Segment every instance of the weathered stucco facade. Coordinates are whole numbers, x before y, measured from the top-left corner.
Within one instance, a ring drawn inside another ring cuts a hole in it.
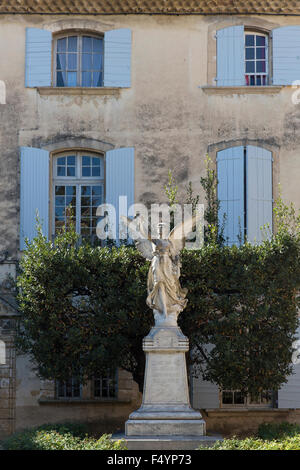
[[[283,198],[300,209],[299,181],[300,177],[299,153],[300,149],[300,106],[293,104],[292,97],[296,90],[291,87],[241,87],[224,89],[213,87],[216,74],[216,31],[227,26],[244,24],[250,28],[271,31],[275,26],[300,25],[300,16],[238,15],[190,16],[148,15],[43,15],[1,14],[0,19],[0,79],[6,84],[6,104],[0,104],[0,252],[4,254],[0,274],[3,281],[6,273],[14,274],[14,267],[19,257],[20,167],[20,146],[41,148],[53,152],[72,148],[105,151],[115,148],[135,147],[135,202],[166,202],[163,187],[171,170],[179,185],[180,197],[184,198],[186,185],[191,181],[196,192],[200,192],[200,177],[204,175],[206,153],[215,161],[217,151],[229,146],[254,144],[273,151],[273,198],[277,196],[279,182]],[[131,88],[90,89],[24,88],[26,27],[46,29],[55,34],[65,31],[86,31],[102,33],[112,29],[129,28],[132,32]],[[16,368],[13,348],[9,349],[8,366],[0,370],[0,436],[13,430],[46,422],[80,419],[118,426],[136,406],[140,398],[136,387],[125,373],[121,372],[118,401],[94,403],[88,396],[85,401],[74,404],[54,401],[54,386],[42,383],[31,371],[27,359],[18,358]],[[11,344],[11,333],[4,332],[7,313],[0,311],[0,335]],[[9,315],[17,314],[13,308]]]

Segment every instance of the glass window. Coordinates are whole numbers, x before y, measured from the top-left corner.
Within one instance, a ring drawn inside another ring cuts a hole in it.
[[[238,390],[222,390],[221,395],[221,406],[226,407],[236,407],[234,406],[241,407],[265,407],[269,408],[272,407],[273,401],[273,397],[274,395],[272,391],[264,391],[260,393],[258,397],[252,398],[248,395],[242,394],[242,392]]]
[[[116,398],[117,396],[117,371],[112,371],[108,370],[106,374],[106,375],[94,379],[94,397],[97,398]]]
[[[245,73],[246,85],[251,86],[263,86],[268,85],[269,81],[268,76],[268,37],[265,35],[257,33],[245,32]]]
[[[56,76],[55,78],[57,87],[99,87],[103,86],[103,38],[90,36],[78,35],[80,36],[69,36],[57,39],[56,44]]]
[[[96,240],[96,229],[99,218],[96,214],[98,206],[104,202],[104,169],[103,158],[94,154],[90,154],[81,152],[76,152],[59,156],[54,159],[53,168],[53,237],[64,227],[69,227],[72,223],[75,227],[77,232],[83,236],[92,240]]]
[[[75,379],[71,378],[63,382],[59,381],[57,382],[56,386],[56,390],[57,398],[80,398],[81,396],[81,385],[79,381]]]

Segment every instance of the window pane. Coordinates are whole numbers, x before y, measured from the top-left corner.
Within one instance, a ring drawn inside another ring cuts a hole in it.
[[[224,391],[222,393],[222,400],[223,404],[233,404],[233,392],[229,391],[228,392]]]
[[[67,186],[66,190],[66,194],[68,195],[72,195],[76,196],[76,186]]]
[[[65,195],[65,186],[56,186],[55,189],[55,194],[58,195]]]
[[[93,157],[92,160],[92,165],[95,166],[100,166],[100,158],[96,157]]]
[[[68,54],[68,70],[77,70],[77,54]]]
[[[62,53],[58,54],[57,55],[57,70],[65,70],[66,68],[66,54]]]
[[[66,86],[66,73],[62,72],[57,72],[57,87],[62,87]]]
[[[241,392],[237,391],[235,392],[234,393],[234,404],[244,404],[245,399]]]
[[[73,196],[66,196],[66,206],[69,206],[72,205],[70,206],[75,207],[76,203],[76,198]]]
[[[75,167],[68,167],[67,170],[67,176],[70,177],[74,177],[75,175]]]
[[[91,87],[92,85],[92,73],[90,72],[82,72],[82,86],[87,87]]]
[[[265,59],[266,57],[266,53],[265,48],[257,48],[256,51],[256,58],[259,59]]]
[[[71,36],[73,37],[68,37],[68,51],[71,52],[77,52],[77,37],[75,36]]]
[[[82,176],[85,177],[90,177],[91,175],[91,168],[89,167],[83,167],[82,170]]]
[[[65,214],[64,207],[56,207],[55,210],[55,217],[61,219],[59,220],[63,220]]]
[[[82,54],[82,70],[84,71],[88,71],[92,70],[92,54],[89,54],[86,53]]]
[[[246,60],[250,60],[255,58],[255,54],[254,53],[255,49],[253,48],[246,48]]]
[[[92,157],[84,156],[82,158],[82,165],[89,166],[90,166],[90,158]]]
[[[254,40],[254,35],[246,35],[246,46],[253,46],[255,45]]]
[[[55,199],[55,203],[57,207],[59,206],[63,206],[64,208],[65,204],[65,196],[56,196]],[[64,215],[62,214],[58,214],[58,216]]]
[[[63,39],[58,39],[57,44],[57,51],[60,52],[66,52],[66,48],[67,40],[66,38],[61,38]]]
[[[93,70],[101,70],[102,68],[102,62],[103,56],[100,54],[93,54]]]
[[[68,165],[72,165],[75,166],[75,156],[69,156],[68,155],[67,160]]]
[[[81,189],[81,194],[84,195],[91,195],[91,187],[89,186],[82,186]]]
[[[266,40],[265,36],[256,36],[256,45],[259,46],[265,46],[266,42]]]
[[[265,61],[260,61],[256,62],[256,72],[259,73],[265,73],[266,71],[266,65]]]
[[[92,52],[92,38],[90,37],[84,36],[82,42],[83,52]]]
[[[103,84],[102,76],[102,72],[93,71],[93,82],[92,86],[95,87],[101,87]]]
[[[90,197],[88,197],[82,196],[81,199],[81,205],[84,206],[89,206],[90,204]]]
[[[246,63],[246,73],[254,73],[255,71],[255,62],[253,61],[249,61],[247,62]]]
[[[66,170],[65,166],[58,166],[57,169],[57,176],[66,176]]]
[[[100,177],[100,167],[93,167],[92,170],[92,176],[96,177]]]
[[[93,52],[102,52],[103,50],[103,39],[99,39],[93,38]]]
[[[67,82],[69,87],[76,87],[77,85],[77,72],[68,72],[68,78]]]
[[[93,196],[97,196],[102,195],[102,186],[93,186],[92,189],[92,194]]]

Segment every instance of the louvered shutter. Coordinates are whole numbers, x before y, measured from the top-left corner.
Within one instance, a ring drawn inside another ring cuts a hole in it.
[[[241,86],[245,85],[245,49],[244,26],[233,26],[217,31],[217,86]]]
[[[25,70],[25,87],[36,87],[51,86],[52,43],[52,34],[50,31],[34,28],[26,28],[26,47]]]
[[[119,29],[106,32],[104,38],[104,87],[131,87],[131,29]]]
[[[247,163],[247,235],[248,241],[260,243],[264,238],[268,238],[272,231],[272,215],[273,211],[272,190],[272,155],[270,151],[262,148],[252,146],[248,146],[246,159]],[[269,225],[269,229],[263,230],[260,229],[267,224]]]
[[[219,219],[220,226],[224,223],[224,213],[226,217],[224,235],[228,245],[239,244],[239,235],[243,241],[244,235],[244,146],[231,148],[218,152],[217,159],[218,194],[218,199],[220,200]]]
[[[106,152],[106,203],[113,205],[116,210],[116,225],[117,239],[118,237],[119,217],[122,215],[127,216],[129,207],[134,203],[134,148],[122,148]]]
[[[300,26],[287,26],[274,29],[272,33],[273,37],[273,85],[292,85],[294,81],[300,80]]]
[[[44,235],[48,236],[49,210],[49,152],[40,149],[28,147],[21,147],[21,164],[20,187],[20,250],[25,249],[25,238],[28,238],[30,242],[36,235],[36,215],[38,214],[39,220],[42,226]]]

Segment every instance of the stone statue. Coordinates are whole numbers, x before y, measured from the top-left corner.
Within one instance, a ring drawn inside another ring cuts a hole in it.
[[[187,289],[182,288],[179,281],[181,264],[179,254],[184,247],[186,238],[191,231],[196,222],[196,217],[192,217],[177,225],[170,233],[166,239],[160,238],[158,239],[149,237],[142,218],[139,216],[132,220],[124,217],[122,218],[128,227],[129,233],[135,241],[136,247],[145,258],[151,261],[151,264],[148,275],[148,294],[146,304],[154,311],[155,326],[169,325],[170,326],[177,326],[177,320],[178,316],[187,305]]]

